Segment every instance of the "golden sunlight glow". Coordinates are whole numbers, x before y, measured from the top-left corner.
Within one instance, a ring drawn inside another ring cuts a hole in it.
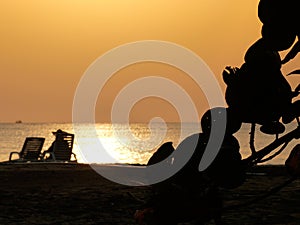
[[[59,1],[47,0],[40,1],[34,0],[6,0],[1,3],[0,14],[1,25],[0,60],[0,72],[2,79],[0,85],[1,102],[5,110],[1,110],[0,115],[1,121],[14,121],[20,118],[25,121],[56,121],[60,122],[71,121],[72,105],[75,89],[83,73],[94,60],[111,49],[125,43],[143,40],[162,40],[176,43],[190,49],[199,55],[210,67],[224,89],[224,85],[221,76],[223,68],[228,65],[238,66],[242,64],[245,51],[260,35],[261,24],[257,16],[257,7],[259,0],[251,1],[229,0],[222,1],[216,0],[192,0],[188,1],[172,0],[154,0],[150,1],[130,0],[63,0]],[[189,82],[179,77],[176,81],[184,86],[188,86]],[[120,79],[114,81],[118,90],[124,82]],[[115,95],[114,88],[110,88],[111,92],[103,95],[110,96]],[[288,65],[288,72],[295,68],[292,63]],[[139,73],[144,74],[149,68],[144,67]],[[105,100],[109,103],[101,108],[109,108],[111,101]],[[159,74],[168,73],[163,67]],[[197,92],[191,97],[197,100]],[[171,118],[176,118],[176,114],[172,114]],[[143,120],[137,116],[136,120]]]

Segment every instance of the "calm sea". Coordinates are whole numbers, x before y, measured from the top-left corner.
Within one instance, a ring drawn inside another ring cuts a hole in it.
[[[182,127],[180,123],[168,123],[164,126],[159,124],[155,126],[155,130],[150,130],[148,124],[138,123],[129,125],[129,127],[124,124],[97,124],[93,125],[89,124],[83,124],[77,125],[75,131],[72,123],[0,123],[0,161],[7,161],[11,151],[20,151],[26,137],[33,136],[46,138],[43,150],[46,150],[51,144],[54,139],[52,132],[58,129],[61,129],[71,133],[75,133],[75,138],[78,130],[80,133],[81,141],[75,140],[73,151],[77,156],[78,161],[82,163],[87,163],[86,154],[85,149],[95,154],[92,160],[87,161],[90,163],[146,163],[153,153],[163,142],[172,141],[175,148],[180,143],[181,139],[190,134],[199,132],[199,127],[195,124],[185,124],[184,128],[185,134],[181,133]],[[238,139],[240,144],[243,157],[247,157],[250,153],[249,146],[249,138],[250,124],[244,124],[240,130],[235,135]],[[255,144],[258,150],[273,141],[275,137],[262,134],[257,127],[255,139]],[[267,164],[283,164],[292,149],[297,143],[294,139],[288,146],[284,152]],[[104,147],[106,151],[111,157],[102,156],[100,152],[98,155],[99,142]],[[290,131],[296,128],[297,123],[291,123],[286,128],[286,132]]]

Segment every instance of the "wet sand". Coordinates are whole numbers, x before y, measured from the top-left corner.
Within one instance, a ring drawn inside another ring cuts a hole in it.
[[[148,187],[133,187],[116,184],[105,179],[92,170],[88,165],[78,164],[37,164],[29,163],[12,165],[0,164],[0,224],[71,224],[132,225],[136,224],[133,218],[134,211],[139,208],[142,203],[138,200],[148,199],[150,191]],[[296,180],[278,192],[261,201],[242,207],[237,208],[224,212],[223,219],[226,224],[240,225],[267,224],[300,224],[300,181]],[[224,192],[225,205],[242,203],[285,181],[289,178],[283,166],[262,166],[254,169],[249,175],[245,184],[236,189]]]

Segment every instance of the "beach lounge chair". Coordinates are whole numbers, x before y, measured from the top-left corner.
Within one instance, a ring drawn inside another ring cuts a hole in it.
[[[21,151],[19,152],[11,152],[9,156],[9,161],[12,162],[18,162],[25,161],[23,162],[30,161],[37,161],[39,160],[41,156],[41,152],[45,139],[46,138],[36,137],[27,137],[25,140],[24,144]],[[14,160],[12,158],[14,154],[17,154],[19,158]]]
[[[72,152],[74,140],[74,134],[67,133],[65,132],[61,132],[63,133],[58,133],[56,134],[56,138],[53,144],[53,151],[45,154],[44,157],[44,159],[47,154],[50,154],[50,157],[49,157],[44,160],[49,161],[61,161],[66,162],[68,161],[77,162],[76,154]],[[73,155],[74,159],[72,161],[72,157]]]

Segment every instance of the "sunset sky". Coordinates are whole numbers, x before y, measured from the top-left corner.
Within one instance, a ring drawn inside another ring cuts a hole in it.
[[[80,79],[90,64],[100,56],[111,49],[126,43],[144,40],[161,40],[175,43],[191,50],[200,56],[208,65],[216,76],[223,90],[226,90],[221,77],[223,68],[228,65],[239,66],[243,63],[244,54],[248,47],[260,37],[261,24],[257,15],[258,0],[190,0],[186,1],[172,0],[54,0],[3,0],[0,4],[1,37],[0,48],[0,97],[1,101],[0,122],[13,122],[20,120],[27,122],[72,122],[72,106],[74,94]],[[176,82],[188,91],[199,110],[200,115],[208,108],[200,90],[195,85],[183,72],[171,66],[155,63],[143,63],[130,66],[120,71],[112,77],[100,94],[97,104],[96,115],[97,122],[105,122],[110,121],[110,113],[113,101],[118,92],[127,84],[140,77],[147,76],[160,75]],[[130,117],[131,121],[147,121],[152,117],[158,115],[169,121],[175,121],[179,119],[175,109],[169,104],[160,99],[144,99],[132,109],[132,113]],[[300,67],[300,55],[283,67],[283,73],[289,72]],[[287,78],[293,87],[299,82],[299,76]]]

